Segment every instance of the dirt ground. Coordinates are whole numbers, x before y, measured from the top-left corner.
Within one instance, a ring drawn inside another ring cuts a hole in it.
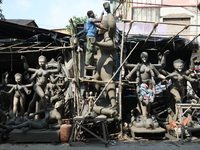
[[[133,140],[115,141],[111,141],[107,147],[100,141],[94,140],[92,140],[86,143],[82,142],[73,142],[71,146],[70,147],[68,143],[8,143],[10,142],[0,144],[0,150],[64,150],[68,149],[81,150],[88,150],[92,149],[99,150],[105,149],[122,150],[198,150],[199,148],[200,141],[199,139],[192,141],[184,140],[183,142],[179,140],[179,142],[177,139],[171,140],[166,139],[164,140],[151,141],[147,140]]]
[[[68,146],[70,145],[64,143],[56,144],[31,144],[11,144],[7,143],[3,144],[0,144],[0,150],[64,150],[68,149],[81,150],[88,150],[92,149],[99,150],[105,149],[122,150],[168,150],[198,150],[200,142],[189,142],[182,144],[179,142],[151,142],[143,141],[131,142],[125,141],[127,142],[118,142],[114,145],[108,145],[108,147],[105,147],[105,145],[101,143],[97,142],[90,143],[74,142],[72,146]]]

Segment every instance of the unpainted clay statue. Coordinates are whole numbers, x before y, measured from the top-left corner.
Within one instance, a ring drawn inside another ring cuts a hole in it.
[[[115,45],[113,40],[116,30],[116,23],[114,19],[114,17],[111,13],[110,8],[110,4],[107,2],[106,1],[103,5],[106,12],[107,12],[107,16],[104,17],[101,23],[104,27],[108,29],[109,30],[104,31],[104,37],[102,41],[98,42],[97,43],[100,49],[98,53],[97,71],[95,75],[94,74],[94,79],[98,80],[109,81],[112,77],[114,70],[115,61],[116,54]],[[108,96],[110,101],[111,107],[112,108],[107,108],[109,109],[99,106],[94,106],[93,110],[97,113],[99,114],[100,113],[110,115],[108,114],[112,115],[117,114],[116,107],[116,88],[114,83],[110,83],[106,88],[106,93]],[[96,86],[97,89],[100,87]]]
[[[155,77],[162,78],[160,79],[165,79],[165,77],[161,74],[158,71],[152,64],[148,62],[148,53],[146,52],[142,52],[140,56],[142,61],[142,63],[138,63],[130,72],[126,77],[127,80],[131,79],[131,76],[135,74],[136,74],[137,90],[138,98],[142,105],[146,107],[150,102],[153,102],[155,95],[155,88],[154,90],[155,82]],[[149,112],[149,110],[145,111],[146,110],[142,110],[142,113],[145,117]]]
[[[46,87],[45,90],[45,94],[48,100],[50,100],[50,102],[52,105],[54,100],[55,102],[55,99],[58,99],[58,95],[63,92],[61,91],[63,90],[57,83],[58,80],[64,80],[63,78],[65,77],[61,74],[59,74],[55,76],[55,74],[51,74],[50,77],[49,82],[48,82]]]
[[[25,132],[31,129],[59,129],[62,124],[62,112],[63,102],[61,101],[57,101],[55,105],[54,109],[48,112],[48,116],[50,117],[46,118],[33,120],[28,120],[18,125],[13,125],[9,126],[10,131],[11,130],[16,129],[20,129],[26,127],[24,130],[24,132]],[[44,110],[40,110],[40,111],[34,113],[30,115],[30,118],[34,118],[35,115],[46,113]]]
[[[170,73],[166,72],[165,71],[166,79],[171,79],[172,83],[169,88],[170,92],[172,95],[174,99],[169,102],[171,103],[170,106],[173,112],[175,113],[175,103],[182,103],[183,101],[184,95],[185,97],[186,91],[187,81],[194,82],[198,82],[199,80],[200,79],[195,79],[191,78],[188,76],[194,69],[194,59],[197,59],[192,57],[190,67],[188,70],[184,71],[183,72],[184,64],[183,60],[179,59],[178,59],[173,62],[174,70],[175,68],[174,72]]]
[[[6,86],[11,87],[12,87],[8,92],[2,91],[0,92],[6,94],[10,94],[14,92],[13,103],[13,120],[15,120],[17,116],[18,110],[19,110],[18,106],[20,103],[20,110],[22,119],[24,117],[24,113],[26,100],[26,96],[25,94],[29,95],[31,92],[31,90],[28,90],[28,86],[29,87],[33,86],[33,84],[29,84],[25,85],[22,84],[22,75],[20,73],[16,73],[14,77],[15,77],[16,84],[15,85],[11,84],[6,84]]]
[[[142,114],[139,118],[134,118],[137,119],[132,121],[136,121],[133,124],[139,127],[142,127],[151,128],[155,125],[154,120],[155,119],[151,118],[150,109],[151,104],[154,100],[155,94],[155,89],[154,87],[156,83],[155,82],[155,77],[157,77],[161,79],[165,79],[165,76],[164,76],[158,72],[154,65],[149,62],[148,61],[148,53],[146,52],[142,52],[140,56],[142,62],[137,64],[130,72],[126,77],[126,79],[130,80],[132,76],[132,75],[136,74],[136,90],[138,99],[137,108],[137,109],[141,115]]]
[[[47,85],[45,89],[45,94],[50,101],[51,105],[54,105],[56,101],[60,98],[60,95],[64,93],[68,87],[69,85],[69,81],[68,83],[67,78],[64,73],[62,69],[60,72],[56,73],[51,73],[49,76]],[[49,69],[54,69],[58,68],[59,64],[60,65],[62,66],[61,61],[62,61],[62,57],[61,56],[59,57],[58,58],[56,62],[53,58],[47,63],[46,67],[47,66],[46,68]]]
[[[29,79],[31,82],[35,80],[35,84],[34,84],[33,88],[35,92],[31,101],[29,104],[27,112],[27,119],[28,119],[30,112],[34,106],[37,100],[42,102],[43,109],[45,110],[45,118],[48,118],[48,114],[46,102],[47,100],[45,96],[45,91],[44,91],[46,86],[48,82],[48,79],[51,73],[58,73],[60,70],[60,65],[58,65],[56,69],[46,69],[46,65],[47,61],[45,56],[41,55],[38,59],[38,63],[40,67],[39,69],[31,68],[29,68],[28,64],[25,57],[23,56],[20,58],[22,59],[24,64],[24,68],[26,71],[33,72],[32,76]]]

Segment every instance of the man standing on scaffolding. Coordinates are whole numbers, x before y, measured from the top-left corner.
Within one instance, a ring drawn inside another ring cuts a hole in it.
[[[107,28],[105,28],[102,26],[100,26],[94,23],[96,23],[101,22],[103,18],[104,12],[102,12],[101,17],[98,19],[94,19],[95,16],[93,10],[92,12],[91,10],[87,12],[87,15],[88,17],[86,25],[87,25],[87,36],[86,34],[87,44],[86,46],[87,50],[86,49],[85,65],[88,67],[93,67],[94,59],[94,55],[96,39],[96,34],[97,30],[96,27],[97,27],[101,29],[107,30]]]

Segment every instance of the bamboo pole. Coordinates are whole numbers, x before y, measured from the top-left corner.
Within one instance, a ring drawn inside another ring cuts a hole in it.
[[[9,49],[15,46],[23,44],[22,42],[15,44],[5,47],[1,48],[0,50]]]
[[[71,34],[73,35],[72,38],[73,36],[72,40],[69,41],[73,42],[71,44],[73,48],[72,57],[74,63],[73,68],[74,66],[74,75],[75,83],[74,81],[75,86],[74,93],[74,100],[75,98],[74,102],[76,102],[76,105],[74,105],[78,108],[76,108],[78,117],[80,115],[79,104],[80,104],[79,99],[79,81],[78,66],[77,55],[78,57],[76,49],[77,47],[77,42],[76,44],[75,40],[77,36],[77,35],[74,24],[73,25],[73,20],[71,19],[68,21],[70,22],[70,26]]]
[[[167,45],[177,36],[182,32],[190,26],[188,25],[187,24],[184,28],[175,35],[166,43],[162,49],[163,51]]]
[[[102,95],[106,88],[110,83],[118,72],[124,64],[131,54],[135,49],[139,43],[138,41],[132,50],[131,50],[129,54],[121,64],[115,73],[107,83],[104,87],[99,95],[96,99],[94,103],[96,103],[99,99],[101,95]]]
[[[39,42],[37,43],[27,47],[24,47],[18,50],[19,51],[21,51],[32,48],[33,47],[41,44],[41,42]]]
[[[145,41],[143,45],[141,48],[142,49],[145,47],[146,43],[156,28],[157,28],[158,24],[159,23],[155,23],[153,27],[153,28],[148,36],[145,40]]]
[[[191,43],[197,38],[200,36],[200,34],[197,35],[189,42],[184,46],[181,50],[187,46]]]
[[[25,53],[29,53],[42,52],[40,51],[42,50],[28,50],[24,51],[2,51],[4,52],[0,51],[0,54],[13,54],[11,53],[15,54],[20,53],[18,54]],[[65,49],[70,49],[74,47],[70,46],[67,46],[69,47],[61,47],[49,49],[43,50],[42,51],[43,52],[53,51]]]

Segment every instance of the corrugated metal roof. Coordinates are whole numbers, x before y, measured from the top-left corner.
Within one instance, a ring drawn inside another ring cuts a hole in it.
[[[54,31],[40,28],[36,27],[35,27],[24,25],[19,24],[6,21],[0,20],[0,39],[10,38],[23,39],[27,39],[35,35],[43,33],[47,34],[50,33],[56,33],[59,38],[64,37],[68,35],[68,34],[61,33]]]
[[[28,24],[33,23],[37,28],[38,26],[34,20],[28,19],[6,19],[7,22],[10,22],[22,25],[30,25]]]

